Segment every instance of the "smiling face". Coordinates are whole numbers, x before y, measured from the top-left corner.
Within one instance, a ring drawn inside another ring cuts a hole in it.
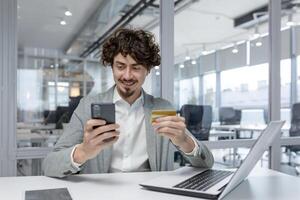
[[[120,53],[114,57],[112,68],[114,80],[116,84],[116,86],[120,96],[126,101],[131,104],[140,96],[142,86],[148,73],[146,67],[136,62],[129,54],[125,57]]]

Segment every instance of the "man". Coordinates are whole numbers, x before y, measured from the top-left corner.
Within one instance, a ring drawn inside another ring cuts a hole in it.
[[[184,118],[176,116],[161,117],[151,124],[150,119],[151,111],[157,109],[172,109],[171,105],[168,101],[148,95],[142,88],[144,82],[146,77],[154,66],[160,65],[159,46],[155,43],[154,36],[150,33],[142,30],[120,29],[113,34],[106,42],[103,46],[102,55],[102,61],[105,66],[110,65],[112,69],[115,85],[106,92],[95,96],[88,96],[82,100],[76,109],[64,133],[58,141],[54,149],[45,159],[43,164],[45,175],[57,177],[63,177],[71,174],[80,173],[98,173],[144,171],[152,171],[173,170],[174,152],[175,146],[191,164],[196,167],[211,167],[214,161],[211,153],[205,145],[198,141],[190,134],[186,128]],[[116,110],[116,124],[110,124],[108,126],[104,120],[91,119],[91,103],[115,102]]]

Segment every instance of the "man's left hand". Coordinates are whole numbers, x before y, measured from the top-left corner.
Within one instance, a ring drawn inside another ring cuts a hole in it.
[[[178,116],[167,116],[165,117],[161,117],[156,119],[152,124],[154,127],[157,133],[170,139],[174,145],[178,146],[183,152],[187,153],[192,152],[195,146],[194,142],[191,137],[186,134],[185,129],[186,131],[185,118]]]

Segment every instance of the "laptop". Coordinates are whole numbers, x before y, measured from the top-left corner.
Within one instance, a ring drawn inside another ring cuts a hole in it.
[[[235,172],[231,170],[225,170],[209,169],[189,167],[184,167],[180,168],[160,177],[146,181],[139,184],[144,188],[156,191],[171,193],[209,199],[221,199],[236,187],[247,177],[258,161],[274,140],[276,135],[280,134],[284,121],[272,121],[262,132],[245,159],[239,168]]]

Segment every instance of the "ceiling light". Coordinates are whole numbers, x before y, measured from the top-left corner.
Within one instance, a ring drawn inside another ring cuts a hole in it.
[[[180,68],[184,68],[185,67],[184,64],[180,64],[179,66]]]
[[[155,66],[155,69],[158,70],[159,68],[159,66]]]
[[[185,60],[190,60],[191,59],[189,51],[189,49],[186,49],[185,58]]]
[[[261,36],[260,35],[259,33],[254,33],[253,36],[253,38],[257,38]]]
[[[255,28],[253,36],[253,39],[259,38],[260,36],[260,34],[258,28],[258,23],[257,25],[256,23]]]
[[[50,65],[50,68],[54,68],[54,65]]]
[[[237,48],[233,48],[232,51],[233,54],[237,54],[239,52]]]
[[[196,65],[197,64],[196,60],[192,60],[191,63],[192,65]]]
[[[210,52],[206,50],[206,45],[204,44],[203,43],[202,52],[201,51],[202,55],[208,55],[209,53]]]
[[[262,42],[263,41],[259,40],[257,41],[256,41],[255,45],[258,47],[262,46]]]
[[[234,54],[237,54],[239,51],[236,44],[234,44],[234,46],[232,50],[233,55]]]
[[[208,55],[209,53],[209,51],[205,50],[203,52],[202,50],[202,55]]]
[[[290,14],[288,16],[288,21],[286,23],[287,26],[294,26],[295,24],[295,22],[293,20],[293,16],[294,15]]]
[[[64,26],[65,25],[67,24],[65,20],[61,20],[60,23],[60,24]]]
[[[160,72],[158,71],[155,73],[158,77],[160,74]]]
[[[66,16],[72,16],[72,12],[68,10],[66,10],[65,13]]]

